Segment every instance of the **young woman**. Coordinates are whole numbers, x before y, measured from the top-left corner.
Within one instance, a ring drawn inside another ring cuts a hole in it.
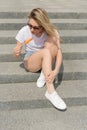
[[[44,9],[38,8],[36,8],[31,11],[29,15],[29,20],[26,26],[22,27],[22,28],[18,33],[16,37],[17,43],[15,48],[14,49],[14,53],[15,57],[19,57],[20,53],[21,54],[22,47],[25,43],[26,49],[26,53],[24,59],[24,63],[25,69],[29,71],[30,72],[36,72],[40,70],[42,70],[40,76],[37,81],[37,87],[43,87],[46,82],[47,90],[45,96],[53,105],[53,106],[57,108],[57,109],[64,110],[67,108],[65,103],[64,102],[61,98],[56,91],[54,87],[53,82],[56,76],[57,75],[58,75],[62,61],[62,54],[60,46],[60,39],[58,33],[56,29],[50,21],[50,20],[48,17],[47,13]],[[55,67],[53,70],[52,67],[55,60]]]

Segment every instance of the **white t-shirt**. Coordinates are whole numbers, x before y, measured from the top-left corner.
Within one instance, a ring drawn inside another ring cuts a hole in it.
[[[47,39],[47,35],[48,34],[44,33],[39,37],[38,37],[31,33],[30,29],[28,25],[25,26],[21,28],[16,36],[16,40],[20,42],[21,44],[25,43],[26,45],[26,51],[31,51],[35,52],[44,47],[44,43],[45,43]]]

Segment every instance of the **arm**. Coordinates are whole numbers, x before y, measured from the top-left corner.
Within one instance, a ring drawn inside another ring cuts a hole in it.
[[[25,36],[26,32],[25,34],[26,30],[26,26],[25,26],[21,28],[18,32],[15,38],[17,42],[15,47],[13,51],[15,57],[18,58],[20,56],[23,44],[24,44],[25,38]]]
[[[49,46],[51,45],[51,42],[54,42],[54,44],[56,44],[57,47],[56,59],[55,59],[55,68],[54,68],[55,69],[50,72],[50,74],[46,77],[46,79],[49,83],[52,83],[54,80],[56,76],[59,73],[60,70],[61,64],[62,63],[62,51],[60,47],[60,40],[59,37],[57,39],[54,38],[54,39],[51,38],[51,39],[49,38],[48,40],[49,40],[50,44],[47,44],[45,45],[46,48],[49,48]],[[53,41],[52,41],[53,40]]]
[[[14,52],[14,56],[18,58],[20,56],[22,48],[22,44],[18,41],[17,40],[16,47],[14,49],[13,54]]]
[[[58,48],[58,50],[56,58],[55,68],[54,71],[56,75],[59,73],[62,62],[62,52],[60,44],[60,38],[58,32],[57,34],[57,38],[56,42],[55,42]]]
[[[57,45],[57,49],[58,49],[55,62],[55,66],[54,70],[52,70],[48,78],[47,79],[48,82],[51,83],[53,82],[57,74],[59,73],[62,62],[62,51],[60,45],[60,41],[59,36],[56,41],[55,39],[55,44]]]
[[[62,62],[62,53],[61,49],[58,49],[58,51],[56,59],[55,69],[54,70],[56,75],[59,73]]]

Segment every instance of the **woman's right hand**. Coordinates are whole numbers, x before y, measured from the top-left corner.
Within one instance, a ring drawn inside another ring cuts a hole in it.
[[[19,57],[21,53],[22,46],[21,43],[18,42],[16,45],[16,47],[14,49],[14,55],[15,57]]]
[[[53,70],[45,77],[47,82],[49,83],[53,83],[54,80],[56,76],[56,74],[54,70]]]

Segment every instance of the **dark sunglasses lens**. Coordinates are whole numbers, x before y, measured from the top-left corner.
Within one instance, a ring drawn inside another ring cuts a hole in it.
[[[31,29],[32,27],[32,25],[28,24]]]
[[[41,28],[39,27],[33,26],[30,24],[28,24],[31,29],[34,28],[32,29],[38,30]]]
[[[39,30],[41,28],[37,27],[33,27],[34,29]]]

